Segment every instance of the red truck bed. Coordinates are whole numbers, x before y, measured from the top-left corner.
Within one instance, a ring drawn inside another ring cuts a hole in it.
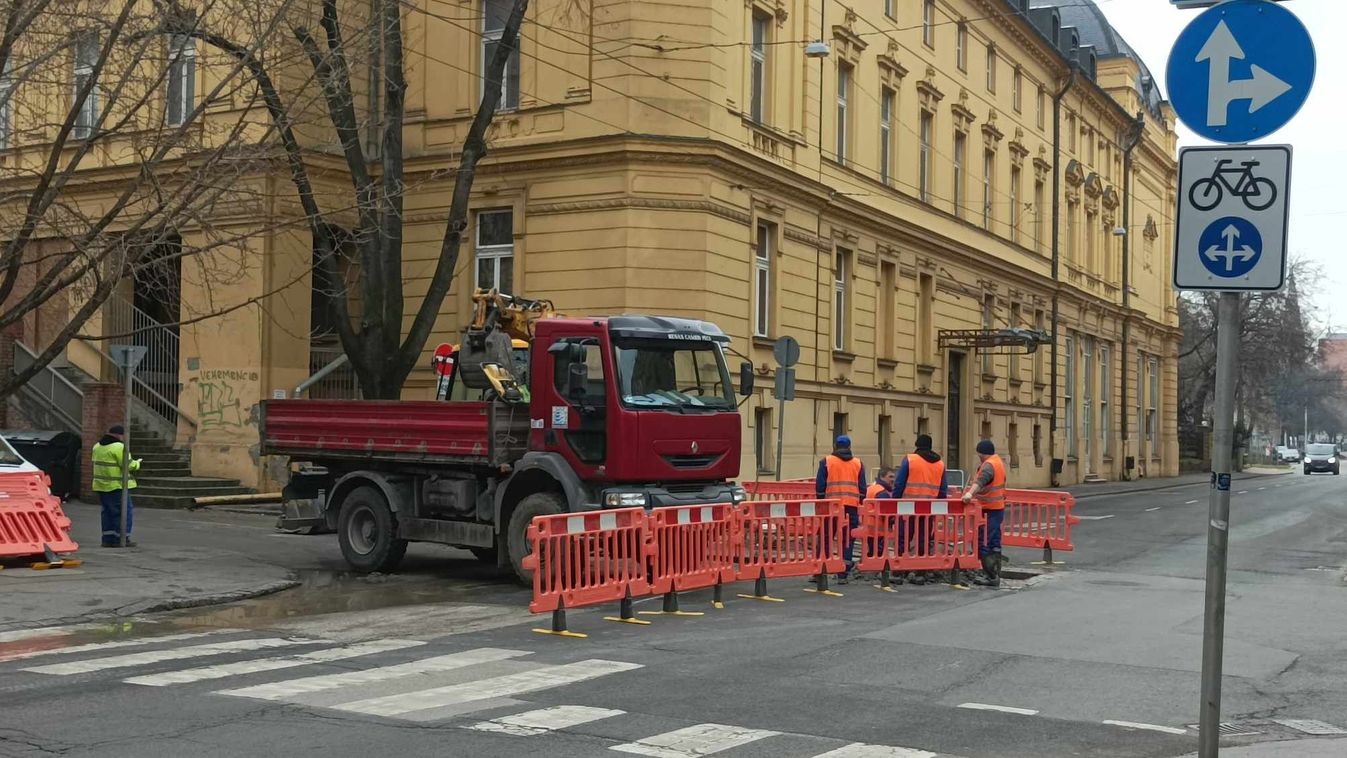
[[[264,400],[261,417],[262,454],[283,455],[302,460],[404,461],[495,466],[514,461],[526,451],[529,425],[528,406],[476,401],[446,402],[418,401],[306,400]]]

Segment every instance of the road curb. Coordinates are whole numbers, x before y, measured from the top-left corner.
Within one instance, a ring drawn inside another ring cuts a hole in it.
[[[116,609],[114,616],[121,617],[146,613],[154,613],[175,610],[219,605],[251,599],[281,592],[301,585],[300,580],[288,579],[269,583],[255,588],[190,597],[171,598],[166,600],[149,600],[135,603]]]
[[[1094,498],[1118,496],[1133,494],[1171,490],[1203,484],[1203,480],[1180,483],[1172,483],[1103,492],[1074,492],[1066,489],[1048,490],[1066,492],[1073,495],[1077,501]],[[1234,481],[1239,481],[1269,477],[1288,475],[1291,472],[1263,473],[1245,473],[1235,477]]]

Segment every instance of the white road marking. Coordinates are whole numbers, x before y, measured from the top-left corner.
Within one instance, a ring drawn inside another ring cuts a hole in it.
[[[860,743],[854,743],[813,757],[816,758],[936,758],[937,754],[927,751],[910,748],[875,745]]]
[[[1107,519],[1114,518],[1114,515],[1110,514],[1111,515],[1095,516],[1077,516],[1081,520],[1088,520],[1092,521],[1097,520],[1103,520]]]
[[[1160,508],[1158,505],[1157,507],[1147,508],[1146,510],[1147,512],[1151,512],[1159,510]]]
[[[37,650],[22,650],[9,653],[0,652],[0,662],[7,662],[45,656],[64,654],[71,654],[129,647],[145,646],[153,644],[199,638],[206,636],[238,632],[242,630],[218,630],[210,632],[177,634],[142,638],[92,643],[62,648],[52,648]]]
[[[481,722],[464,727],[472,730],[502,733],[518,736],[535,736],[625,714],[625,711],[584,706],[563,705],[543,709],[530,711]]]
[[[974,703],[970,702],[961,704],[957,707],[966,709],[996,711],[1021,715],[1037,715],[1039,711],[1032,709],[1028,709],[990,704]]]
[[[571,684],[603,676],[641,668],[639,664],[597,659],[591,659],[574,663],[555,666],[542,666],[525,672],[407,693],[363,699],[332,705],[332,709],[378,716],[395,717],[414,712],[479,701],[511,697],[519,694]]]
[[[527,651],[481,648],[463,652],[445,655],[399,664],[352,672],[314,676],[235,689],[218,691],[218,694],[267,700],[278,701],[304,694],[367,684],[410,676],[442,672],[529,655]]]
[[[1242,490],[1235,493],[1239,495],[1248,494],[1249,490]]]
[[[1257,490],[1259,491],[1263,491],[1267,489],[1267,487],[1258,487]]]
[[[294,667],[358,657],[388,651],[423,645],[423,641],[394,640],[379,640],[295,655],[256,659],[128,678],[125,683],[149,686],[165,686]]]
[[[773,731],[748,729],[739,727],[715,724],[701,724],[648,737],[634,742],[611,746],[610,750],[659,758],[697,758],[737,747],[780,734]]]
[[[1101,723],[1126,728],[1160,732],[1170,734],[1183,735],[1187,734],[1187,729],[1135,722],[1112,720],[1105,720]]]
[[[1185,505],[1198,503],[1198,500],[1194,499],[1195,500],[1189,500],[1184,503]]]
[[[262,638],[198,645],[166,650],[137,653],[29,668],[24,671],[55,675],[66,675],[88,673],[111,669],[154,664],[159,662],[298,645],[325,643],[325,640],[286,638]]]

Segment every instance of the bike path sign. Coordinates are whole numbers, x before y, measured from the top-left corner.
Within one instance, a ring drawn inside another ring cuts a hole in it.
[[[1178,117],[1196,133],[1209,140],[1226,143],[1247,143],[1267,136],[1289,122],[1307,100],[1315,78],[1316,58],[1312,39],[1302,22],[1286,8],[1264,0],[1229,0],[1200,14],[1185,28],[1173,46],[1167,69],[1167,81],[1171,102]]]
[[[1277,290],[1285,280],[1291,161],[1290,145],[1231,147],[1190,147],[1179,151],[1179,207],[1175,231],[1174,284],[1179,289],[1210,290]]]

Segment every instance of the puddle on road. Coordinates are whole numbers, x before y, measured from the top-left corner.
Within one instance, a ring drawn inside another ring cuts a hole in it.
[[[271,625],[278,621],[329,614],[387,609],[403,606],[450,603],[495,604],[524,607],[530,596],[528,590],[507,580],[464,581],[434,577],[377,574],[371,575],[324,571],[300,571],[297,576],[300,586],[274,594],[226,605],[164,613],[163,622],[176,628],[205,628],[218,627],[253,628]]]

